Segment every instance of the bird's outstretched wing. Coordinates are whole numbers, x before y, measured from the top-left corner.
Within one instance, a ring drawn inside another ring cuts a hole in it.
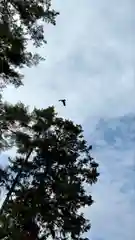
[[[58,100],[62,102],[65,107],[66,105],[66,101],[67,100],[63,99]]]

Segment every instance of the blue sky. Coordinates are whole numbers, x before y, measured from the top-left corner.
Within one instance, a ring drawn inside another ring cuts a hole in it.
[[[25,85],[17,90],[12,87],[7,88],[4,95],[6,99],[14,103],[19,100],[31,106],[46,107],[49,105],[55,105],[57,111],[60,115],[71,119],[83,125],[85,136],[90,144],[93,144],[93,154],[100,165],[100,175],[98,183],[91,190],[95,203],[90,209],[85,210],[86,214],[91,220],[92,228],[88,235],[93,240],[131,240],[135,239],[135,235],[133,227],[135,218],[135,179],[134,175],[135,169],[135,152],[134,148],[135,136],[135,119],[134,115],[135,105],[134,97],[135,89],[135,72],[134,68],[135,62],[135,0],[121,0],[117,1],[101,0],[70,0],[66,1],[58,0],[54,2],[54,7],[61,13],[57,20],[57,27],[45,25],[45,34],[48,44],[39,51],[47,59],[36,68],[28,69],[24,70],[25,76],[24,83]],[[59,104],[58,99],[63,97],[67,99],[67,106],[65,109]]]

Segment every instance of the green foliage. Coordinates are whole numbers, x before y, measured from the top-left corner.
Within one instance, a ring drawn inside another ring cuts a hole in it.
[[[32,54],[28,49],[28,43],[32,43],[35,47],[39,47],[46,42],[44,36],[44,27],[43,22],[50,23],[55,25],[55,19],[59,12],[55,12],[51,7],[51,1],[49,0],[1,0],[0,3],[0,76],[1,80],[0,85],[0,89],[11,83],[17,87],[22,84],[22,76],[19,71],[20,68],[27,66],[29,67],[36,64],[41,60],[44,59],[37,54]]]
[[[12,185],[14,176],[19,172],[18,178],[14,187],[13,192],[6,204],[4,205],[0,220],[1,223],[0,232],[1,239],[22,239],[24,234],[28,235],[32,234],[39,237],[34,239],[48,239],[48,237],[52,237],[52,239],[67,240],[65,239],[83,240],[82,234],[88,231],[90,227],[90,223],[81,212],[81,207],[90,206],[93,202],[91,195],[87,193],[84,184],[90,185],[96,182],[98,176],[97,169],[98,165],[90,155],[89,151],[91,147],[87,146],[87,142],[84,140],[82,128],[80,125],[76,125],[71,121],[57,117],[53,107],[50,107],[46,109],[34,109],[32,113],[28,113],[28,109],[23,113],[28,117],[24,117],[21,123],[21,117],[23,106],[20,107],[20,116],[19,113],[19,107],[16,106],[18,114],[15,121],[10,117],[15,109],[9,107],[11,114],[5,114],[6,119],[14,125],[17,120],[21,125],[23,121],[27,124],[23,128],[23,132],[21,129],[14,134],[14,140],[17,146],[19,155],[12,159],[10,159],[10,165],[8,168],[6,177],[9,176],[7,181],[2,182],[3,186],[8,187]],[[31,153],[28,158],[27,159],[28,153]]]
[[[12,147],[17,143],[14,141],[14,137],[17,138],[20,132],[24,132],[26,127],[28,127],[28,125],[30,121],[30,115],[28,111],[28,108],[26,107],[21,103],[19,103],[15,105],[10,104],[6,102],[1,102],[0,111],[0,151],[3,150],[7,150],[8,148]],[[18,135],[17,134],[18,131]]]

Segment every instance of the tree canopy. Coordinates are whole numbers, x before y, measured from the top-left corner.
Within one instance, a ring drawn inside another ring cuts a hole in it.
[[[49,238],[63,240],[69,239],[78,240],[87,239],[81,236],[90,229],[90,222],[85,217],[81,211],[81,207],[89,206],[93,203],[92,196],[86,191],[85,184],[91,185],[97,181],[98,174],[97,169],[98,165],[90,155],[91,146],[88,146],[86,141],[84,140],[82,126],[76,125],[71,121],[58,117],[53,106],[46,109],[34,109],[31,113],[27,108],[22,105],[9,106],[8,115],[4,106],[3,111],[7,124],[5,128],[12,132],[12,137],[5,139],[8,143],[16,144],[17,148],[17,154],[15,158],[9,159],[10,163],[6,169],[3,169],[3,176],[1,180],[1,186],[9,190],[14,183],[14,186],[8,200],[3,206],[0,219],[0,239],[24,239],[25,236],[33,236],[33,239],[47,239]],[[15,109],[17,110],[16,118],[14,121]],[[15,184],[14,182],[17,175],[17,180]]]
[[[28,44],[31,43],[36,47],[39,47],[46,42],[44,35],[44,22],[49,23],[55,25],[55,19],[58,14],[55,10],[51,8],[51,0],[1,0],[0,3],[0,88],[4,87],[8,84],[12,84],[17,87],[22,85],[22,79],[23,75],[21,74],[20,69],[27,66],[29,67],[34,64],[38,64],[39,61],[44,59],[36,53],[31,53],[33,52],[28,51]]]

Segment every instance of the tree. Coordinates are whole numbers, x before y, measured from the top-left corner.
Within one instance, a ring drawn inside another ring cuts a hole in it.
[[[21,102],[14,105],[7,102],[2,102],[1,100],[0,113],[0,151],[6,150],[16,145],[16,143],[13,136],[18,134],[17,133],[20,131],[25,131],[25,129],[28,125],[30,121],[30,115],[27,107],[23,104]]]
[[[97,181],[98,174],[97,169],[98,165],[90,155],[91,146],[88,146],[84,139],[81,125],[76,125],[71,121],[58,117],[53,107],[45,109],[34,109],[31,113],[24,111],[28,121],[22,121],[18,124],[24,125],[20,129],[13,133],[12,137],[18,149],[17,156],[13,159],[10,158],[10,166],[5,170],[7,179],[1,183],[7,190],[13,186],[15,176],[19,176],[8,200],[3,208],[0,220],[0,239],[23,239],[31,236],[31,239],[48,239],[49,236],[53,239],[65,240],[68,239],[78,240],[85,239],[81,235],[90,229],[90,223],[81,212],[81,207],[89,206],[93,203],[92,196],[88,194],[85,188],[85,184],[90,185]],[[29,159],[27,157],[29,153]],[[18,122],[22,119],[20,118]]]
[[[55,19],[59,12],[54,11],[51,7],[51,0],[1,0],[0,3],[0,88],[4,87],[8,84],[13,84],[17,87],[22,85],[22,79],[23,75],[18,70],[26,66],[30,67],[34,64],[38,64],[39,61],[44,59],[37,54],[32,54],[32,52],[28,51],[28,43],[31,42],[35,47],[39,47],[46,42],[44,36],[44,29],[43,22],[50,23],[55,25]]]

